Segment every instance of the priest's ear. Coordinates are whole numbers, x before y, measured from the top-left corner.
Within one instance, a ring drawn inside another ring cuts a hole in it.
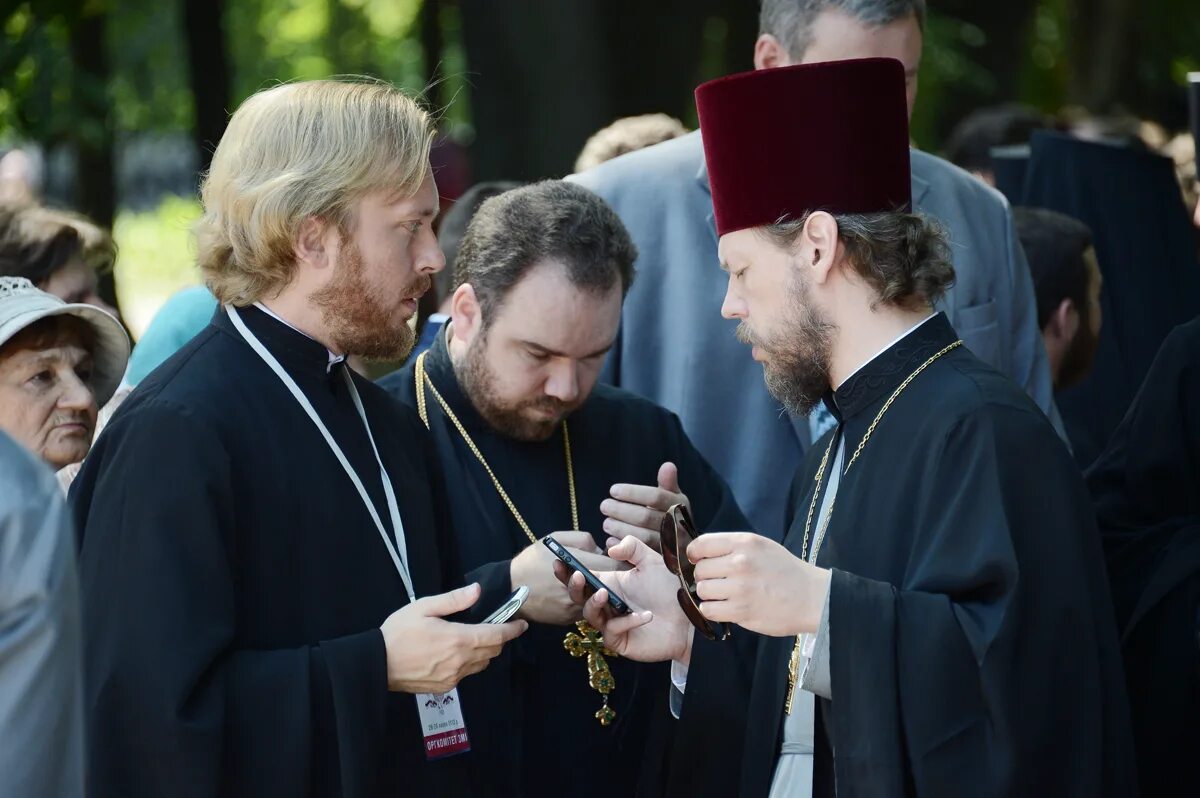
[[[1069,345],[1079,331],[1081,321],[1078,310],[1073,299],[1065,298],[1056,306],[1043,327],[1043,335],[1048,345],[1057,344],[1064,346]]]
[[[755,70],[769,69],[778,67],[789,66],[792,62],[787,50],[783,45],[773,34],[763,33],[756,40],[753,57]]]
[[[336,226],[317,216],[308,216],[301,221],[293,241],[293,252],[298,268],[325,269],[331,264],[330,254],[336,250],[340,237]]]
[[[474,289],[470,283],[463,283],[454,292],[451,298],[449,313],[453,325],[452,329],[454,337],[468,344],[482,331],[484,322],[482,308]]]
[[[831,272],[838,251],[839,241],[837,222],[831,214],[823,211],[817,211],[810,214],[806,220],[794,254],[796,267],[805,269],[809,279],[819,285],[825,283]]]

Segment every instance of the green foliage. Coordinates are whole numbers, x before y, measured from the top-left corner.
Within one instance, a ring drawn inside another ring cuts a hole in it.
[[[112,122],[117,133],[189,131],[194,123],[180,0],[39,0],[0,5],[0,140],[31,139],[47,144],[84,135],[79,126],[88,121],[75,111],[82,77],[72,69],[69,32],[84,14],[106,12],[111,84],[99,87],[112,107]],[[231,61],[233,107],[251,93],[275,82],[318,78],[338,74],[371,74],[415,91],[425,87],[424,60],[415,26],[422,0],[227,0],[224,24]],[[463,72],[461,50],[452,69]]]
[[[1033,22],[1029,37],[1029,58],[1021,67],[1020,94],[1025,102],[1048,113],[1058,112],[1066,102],[1071,67],[1068,34],[1070,28],[1071,0],[1043,0],[1035,9]]]
[[[66,137],[71,129],[71,72],[69,60],[65,56],[69,48],[69,29],[76,17],[61,12],[54,3],[38,4],[36,14],[32,2],[10,4],[7,15],[0,19],[4,42],[0,48],[0,142],[29,137],[52,142]]]
[[[985,42],[984,32],[975,26],[930,10],[927,18],[924,49],[922,57],[918,97],[910,125],[910,136],[920,147],[936,151],[938,122],[942,104],[940,99],[950,85],[965,85],[989,92],[994,78],[972,60],[971,51]]]
[[[181,288],[199,283],[200,277],[195,265],[195,245],[191,228],[201,213],[199,202],[193,198],[168,196],[153,210],[141,212],[121,211],[115,220],[113,233],[119,249],[116,270],[119,301],[125,316],[136,334],[140,334],[163,302]]]
[[[234,105],[260,88],[279,82],[320,78],[338,74],[369,74],[417,91],[424,86],[422,51],[415,37],[415,24],[421,5],[421,0],[241,0],[227,4],[225,23],[234,76],[233,97]]]
[[[181,3],[158,0],[121,0],[112,4],[108,35],[112,74],[111,85],[115,129],[120,134],[140,132],[188,132],[194,123],[194,112],[187,74],[187,52],[183,38]]]

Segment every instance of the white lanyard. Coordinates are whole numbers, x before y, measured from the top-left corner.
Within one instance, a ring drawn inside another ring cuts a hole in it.
[[[282,367],[276,359],[246,326],[233,306],[226,304],[226,310],[233,324],[246,342],[275,373],[288,389],[316,426],[353,483],[369,512],[407,591],[410,602],[416,600],[410,572],[407,566],[407,549],[405,535],[396,497],[388,474],[381,460],[359,395],[347,368],[343,374],[357,411],[362,420],[378,464],[392,524],[396,538],[396,546],[388,534],[361,480],[307,398],[292,378]]]

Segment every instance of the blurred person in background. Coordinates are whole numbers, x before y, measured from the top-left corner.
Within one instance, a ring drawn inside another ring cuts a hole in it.
[[[192,286],[181,290],[169,298],[157,312],[137,342],[131,355],[125,381],[128,385],[135,386],[209,324],[218,306],[217,300],[205,286]]]
[[[15,147],[0,157],[0,204],[17,205],[27,205],[39,203],[41,197],[44,173],[44,164],[39,152]]]
[[[1014,221],[1032,273],[1038,302],[1038,321],[1043,335],[1056,391],[1077,384],[1089,374],[1098,343],[1102,320],[1101,301],[1102,278],[1088,227],[1072,217],[1046,209],[1018,207],[1014,209]]]
[[[621,118],[593,134],[586,142],[575,163],[575,172],[583,172],[619,156],[685,135],[689,130],[678,120],[662,112]]]
[[[91,448],[99,408],[109,401],[119,385],[128,360],[129,342],[123,327],[112,315],[89,304],[69,304],[37,288],[25,278],[0,277],[0,427],[56,471],[83,460]]]
[[[1032,107],[1011,103],[998,106],[980,109],[971,113],[955,126],[949,137],[943,153],[947,160],[974,175],[989,185],[995,187],[991,150],[997,147],[1027,144],[1033,131],[1052,127],[1051,120]]]
[[[1162,344],[1135,399],[1101,455],[1086,474],[1103,540],[1122,647],[1142,796],[1200,795],[1200,770],[1194,756],[1200,749],[1200,317],[1173,329]]]
[[[115,310],[101,299],[97,292],[98,274],[113,269],[117,249],[109,233],[78,214],[38,206],[22,205],[6,205],[0,209],[0,276],[24,277],[40,288],[70,303],[86,303],[115,314]]]
[[[519,187],[521,183],[514,181],[489,181],[476,184],[465,191],[446,212],[438,229],[438,241],[444,254],[447,267],[434,275],[428,303],[437,309],[418,321],[419,338],[409,358],[410,362],[430,348],[449,317],[449,310],[453,292],[454,265],[460,244],[475,213],[483,202],[506,191]],[[428,301],[423,296],[422,305]]]
[[[57,798],[81,798],[84,794],[84,717],[81,669],[81,642],[74,540],[68,513],[51,472],[9,436],[0,431],[0,668],[0,795]]]

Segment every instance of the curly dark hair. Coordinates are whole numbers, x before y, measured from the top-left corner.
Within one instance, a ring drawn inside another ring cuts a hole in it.
[[[877,303],[912,309],[918,305],[935,303],[954,282],[955,274],[944,230],[939,223],[920,214],[895,212],[866,214],[835,214],[839,237],[848,259],[858,273],[878,294]],[[778,246],[790,250],[798,239],[808,219],[808,213],[802,219],[778,222],[760,229],[767,238]]]
[[[535,265],[549,258],[562,262],[571,284],[582,290],[604,294],[619,282],[624,296],[633,281],[637,250],[619,217],[601,197],[578,185],[558,180],[548,180],[511,190],[486,200],[476,212],[462,240],[455,264],[455,288],[467,282],[473,287],[484,314],[485,326],[513,287]]]

